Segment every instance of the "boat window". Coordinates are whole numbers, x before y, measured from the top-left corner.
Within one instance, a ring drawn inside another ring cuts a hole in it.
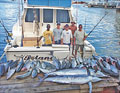
[[[43,12],[43,22],[46,23],[53,23],[53,9],[44,9]]]
[[[56,22],[66,23],[70,23],[70,19],[68,10],[57,10]]]
[[[33,9],[27,9],[27,13],[25,18],[25,22],[34,22],[32,21],[36,18],[34,18]],[[40,10],[38,9],[34,9],[36,10],[37,18],[38,16],[38,20],[40,23]]]

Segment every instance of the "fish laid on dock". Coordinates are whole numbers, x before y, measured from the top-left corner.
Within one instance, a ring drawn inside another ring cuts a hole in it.
[[[31,75],[32,71],[33,70],[28,71],[27,73],[20,75],[16,76],[16,79],[23,79]]]
[[[33,78],[37,77],[37,73],[38,74],[36,69],[34,68],[32,72],[32,78]]]
[[[80,69],[74,68],[76,69],[66,69],[60,70],[46,74],[46,75],[50,76],[63,75],[88,75],[87,70],[85,69]],[[91,69],[89,69],[90,73],[92,76],[101,77],[108,77],[108,76],[103,74],[102,72],[98,71],[95,73],[95,71]]]
[[[60,61],[55,57],[53,55],[53,63],[56,67],[56,69],[60,69],[61,67]]]
[[[4,75],[5,71],[5,67],[2,63],[2,65],[0,65],[0,77]]]
[[[49,77],[45,79],[45,81],[54,82],[60,83],[73,84],[84,84],[90,82],[97,82],[103,80],[97,77],[87,76],[56,76],[54,77]]]
[[[16,72],[20,72],[24,65],[24,62],[22,58],[21,63],[20,61],[16,69]]]
[[[10,69],[10,66],[7,74],[7,81],[9,79],[15,74],[16,68],[14,68]]]

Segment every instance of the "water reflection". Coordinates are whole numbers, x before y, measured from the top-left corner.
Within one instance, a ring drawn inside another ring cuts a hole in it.
[[[6,28],[10,33],[12,31],[12,27],[15,23],[18,17],[18,2],[17,4],[18,0],[13,2],[14,1],[8,0],[0,0],[0,21],[2,18],[2,22],[3,21]],[[1,25],[0,23],[0,57],[2,55],[4,48],[6,44],[6,40],[5,42],[6,38],[6,34],[2,26]],[[5,62],[6,60],[5,56],[2,61]]]

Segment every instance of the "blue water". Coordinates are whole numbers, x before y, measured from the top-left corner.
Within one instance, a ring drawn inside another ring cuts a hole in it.
[[[18,3],[17,2],[19,1],[5,0],[0,0],[0,21],[1,19],[4,24],[7,30],[10,32],[12,31],[12,27],[15,23],[17,21],[18,15],[18,11],[19,13],[18,8]],[[6,44],[6,35],[5,31],[1,25],[0,23],[0,57],[2,55],[4,48]],[[4,63],[6,61],[6,57],[5,56],[2,60]]]
[[[97,8],[92,8],[84,7],[81,5],[73,5],[73,9],[76,11],[73,11],[73,16],[75,17],[77,14],[77,18],[74,19],[78,19],[77,20],[78,25],[79,24],[82,24],[84,27],[84,31],[85,29],[86,33],[89,33],[93,28],[105,14],[106,13],[108,14],[105,17],[95,29],[90,35],[87,39],[96,49],[97,54],[103,56],[103,55],[110,56],[120,57],[120,44],[119,46],[120,38],[120,12],[115,9],[111,9]]]
[[[111,9],[95,8],[90,8],[84,7],[81,5],[73,5],[73,10],[74,8],[73,15],[75,19],[77,19],[77,23],[80,24],[82,24],[86,33],[89,33],[92,29],[97,23],[104,15],[107,11],[108,14],[106,16],[95,29],[87,39],[96,49],[96,52],[100,55],[104,55],[111,56],[120,57],[120,44],[119,46],[120,38],[120,12],[116,12],[116,10],[115,9]],[[18,18],[19,9],[18,8],[18,0],[13,1],[11,0],[0,0],[0,19],[2,19],[6,28],[10,32],[12,31],[12,27],[16,22]],[[4,48],[6,44],[5,39],[6,41],[6,34],[2,26],[0,24],[0,56],[2,55]],[[5,56],[2,61],[3,62],[7,61],[6,60]],[[77,8],[77,12],[76,10]],[[76,17],[77,14],[77,18]]]

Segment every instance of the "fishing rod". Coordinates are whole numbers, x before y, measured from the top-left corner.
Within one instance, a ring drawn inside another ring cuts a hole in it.
[[[6,28],[2,22],[1,20],[0,22],[6,33],[6,36],[7,42],[10,46],[10,42],[9,38],[10,36],[11,38],[12,39],[12,37],[11,36],[13,35],[12,34],[8,32]],[[9,36],[9,37],[8,37],[8,36]]]
[[[94,30],[103,19],[108,13],[105,13],[105,14],[99,21],[93,28],[86,37],[87,38]]]
[[[1,24],[8,36],[11,37],[12,40],[12,34],[8,32],[8,31],[4,25],[2,21],[0,21]]]
[[[85,16],[85,21],[84,30],[85,32],[86,26],[86,18]],[[83,50],[81,54],[82,60],[83,60],[84,51],[83,53]],[[84,36],[85,38],[85,34],[84,32]],[[84,49],[84,46],[83,47]]]
[[[85,16],[85,21],[84,30],[85,32],[86,26],[86,18]]]

